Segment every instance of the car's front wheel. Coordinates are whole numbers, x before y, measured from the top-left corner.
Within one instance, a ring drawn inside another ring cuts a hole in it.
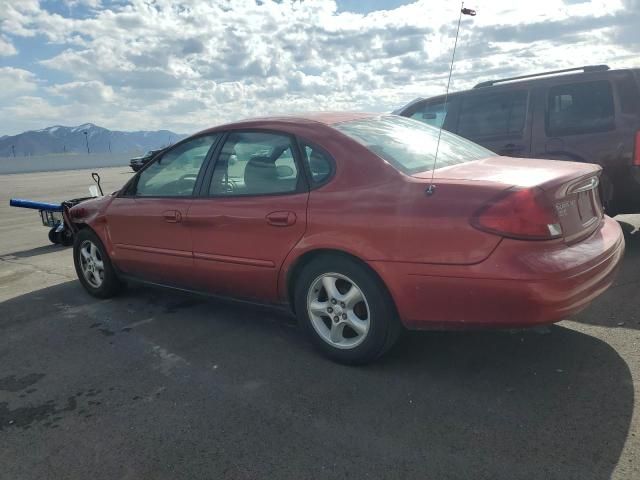
[[[338,362],[350,364],[364,364],[374,360],[380,356],[394,344],[402,330],[393,302],[386,288],[375,274],[365,266],[347,256],[327,255],[316,258],[305,267],[296,282],[295,295],[295,304],[297,315],[312,341],[326,356]]]
[[[81,283],[90,295],[100,298],[109,298],[116,294],[122,286],[122,284],[117,275],[106,252],[106,250],[99,238],[91,229],[83,228],[77,234],[74,243],[74,263],[77,275]]]

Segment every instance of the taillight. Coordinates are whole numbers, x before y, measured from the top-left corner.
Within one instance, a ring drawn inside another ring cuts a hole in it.
[[[541,190],[537,188],[528,188],[526,189],[510,189],[482,208],[474,216],[471,222],[474,227],[492,233],[507,237],[522,239],[550,239],[562,236],[562,231],[557,214],[553,206],[548,201]]]
[[[635,142],[635,146],[634,153],[633,164],[637,166],[640,166],[640,131],[636,131]]]

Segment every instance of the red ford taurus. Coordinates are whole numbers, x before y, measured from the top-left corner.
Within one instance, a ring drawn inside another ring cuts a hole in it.
[[[301,117],[267,118],[243,121],[206,130],[180,142],[149,163],[117,193],[76,205],[70,215],[79,229],[73,250],[78,278],[90,294],[102,298],[114,295],[125,280],[132,279],[264,303],[289,305],[316,345],[327,355],[341,362],[362,363],[377,358],[393,344],[404,326],[413,329],[476,327],[518,327],[556,322],[579,311],[611,285],[625,246],[619,224],[603,214],[598,192],[600,167],[590,164],[501,157],[456,135],[442,131],[437,164],[432,172],[439,130],[413,120],[390,115],[328,113]]]

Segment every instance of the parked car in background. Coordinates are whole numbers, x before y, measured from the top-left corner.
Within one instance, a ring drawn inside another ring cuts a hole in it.
[[[130,165],[133,171],[135,172],[139,171],[142,167],[152,159],[155,155],[164,150],[165,149],[157,149],[149,151],[145,154],[141,156],[132,158],[130,161]]]
[[[297,117],[264,118],[215,127],[186,139],[160,153],[116,194],[80,203],[69,211],[77,232],[73,249],[78,279],[89,293],[102,299],[114,295],[127,278],[291,308],[317,347],[334,360],[358,364],[376,359],[394,344],[403,327],[414,329],[530,326],[558,321],[586,307],[612,283],[625,246],[619,224],[603,214],[597,190],[601,168],[592,164],[503,157],[458,136],[442,131],[437,169],[432,173],[436,189],[429,188],[439,129],[400,116],[345,113],[329,113]]]
[[[600,193],[608,215],[640,212],[640,69],[611,70],[605,65],[575,68],[482,82],[470,90],[450,94],[446,106],[444,95],[426,99],[420,98],[393,112],[459,134],[501,155],[566,160],[598,164],[604,169],[600,179]]]

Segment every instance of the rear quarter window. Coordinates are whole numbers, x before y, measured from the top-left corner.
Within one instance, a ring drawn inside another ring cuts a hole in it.
[[[608,131],[615,128],[614,104],[611,85],[608,80],[585,82],[554,86],[549,89],[547,105],[546,124],[546,131],[548,136],[559,136],[583,134]]]
[[[334,170],[334,162],[331,156],[324,150],[317,146],[302,140],[300,144],[304,162],[306,163],[309,171],[312,187],[317,187],[322,185],[330,179]]]

